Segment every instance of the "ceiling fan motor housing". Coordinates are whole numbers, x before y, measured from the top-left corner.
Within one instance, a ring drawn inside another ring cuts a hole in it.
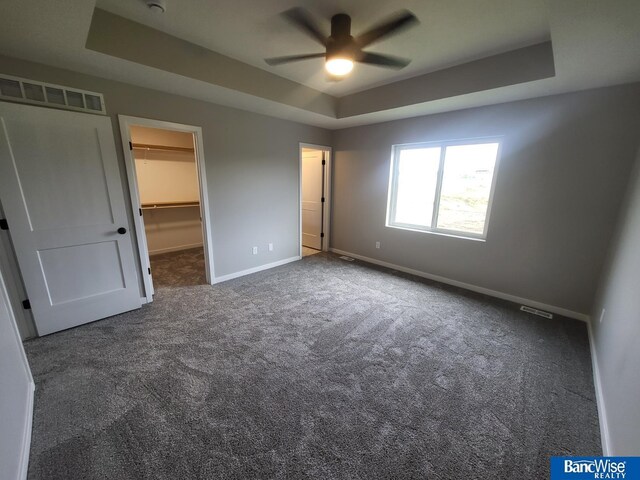
[[[337,58],[349,58],[354,59],[356,51],[355,41],[350,33],[351,29],[351,19],[349,15],[345,14],[335,14],[331,20],[331,36],[327,39],[326,50],[326,59]]]

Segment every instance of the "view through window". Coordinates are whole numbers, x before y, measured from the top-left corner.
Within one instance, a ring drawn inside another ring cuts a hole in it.
[[[393,147],[393,153],[387,222],[387,226],[455,234],[476,238],[484,238],[497,158],[500,144],[497,139],[466,142],[451,142],[436,144],[397,145]]]

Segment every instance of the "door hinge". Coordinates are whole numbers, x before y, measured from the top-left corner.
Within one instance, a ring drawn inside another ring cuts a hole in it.
[[[129,146],[130,150],[133,150],[133,146],[131,141],[127,142],[129,143]]]
[[[320,237],[323,238],[324,238],[324,232],[321,232]]]
[[[151,269],[149,266],[148,270],[148,274],[151,274]]]
[[[323,158],[322,163],[323,166],[326,165],[326,159],[325,161]]]
[[[31,300],[27,299],[22,302],[22,304],[24,309],[29,310],[31,309],[31,306],[30,301]]]
[[[322,197],[321,200],[322,203],[326,202],[325,201],[325,197]]]
[[[140,209],[139,207],[139,215],[142,216],[143,214],[141,207]]]
[[[6,219],[0,219],[0,229],[3,230],[9,230],[9,228],[8,223]]]

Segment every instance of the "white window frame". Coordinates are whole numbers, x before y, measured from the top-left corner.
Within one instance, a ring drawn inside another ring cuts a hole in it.
[[[456,140],[425,142],[393,145],[391,155],[386,223],[386,227],[448,236],[479,241],[486,241],[500,160],[503,140],[503,136],[487,137]],[[444,171],[446,148],[452,146],[474,145],[497,142],[498,146],[484,224],[483,234],[441,228],[437,228],[440,201]],[[437,148],[441,149],[437,176],[434,202],[431,222],[431,226],[423,226],[392,221],[395,215],[398,187],[399,157],[401,151],[412,149]]]

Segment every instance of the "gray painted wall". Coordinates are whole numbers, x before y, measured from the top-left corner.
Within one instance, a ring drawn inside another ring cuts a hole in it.
[[[584,314],[590,314],[604,258],[639,142],[640,120],[640,84],[634,84],[434,115],[336,131],[332,138],[335,153],[331,245],[335,248]],[[385,227],[391,148],[393,144],[505,135],[486,242],[481,242]],[[375,250],[375,241],[380,241],[382,248]]]
[[[609,455],[640,455],[640,381],[638,371],[640,363],[640,183],[640,154],[629,187],[627,205],[622,214],[617,236],[612,245],[597,304],[592,315],[592,332],[603,402],[600,407],[606,411],[609,439]],[[600,323],[602,309],[606,310]]]
[[[104,93],[107,112],[112,118],[123,182],[127,194],[126,176],[120,143],[117,115],[121,114],[200,126],[203,131],[214,249],[215,276],[222,276],[299,255],[298,158],[299,142],[330,144],[330,131],[183,97],[112,81],[12,58],[0,56],[0,71],[7,74]],[[259,246],[259,255],[251,255],[251,246]],[[274,243],[274,251],[267,252],[267,243]]]

